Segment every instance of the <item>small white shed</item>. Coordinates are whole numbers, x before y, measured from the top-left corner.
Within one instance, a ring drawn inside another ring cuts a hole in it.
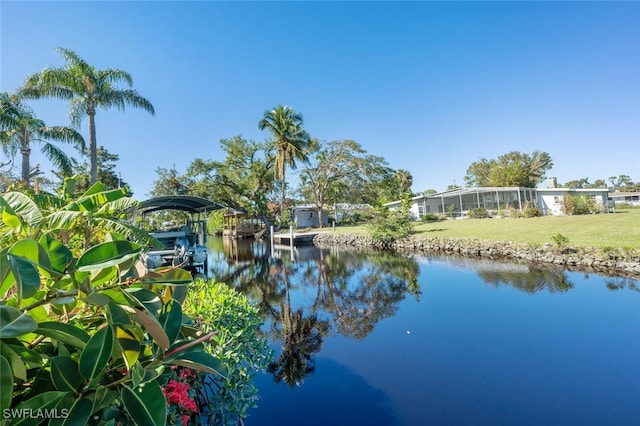
[[[292,207],[292,219],[294,223],[297,228],[317,227],[319,226],[318,215],[318,211],[315,205],[303,205],[299,206]],[[322,226],[328,226],[328,214],[326,210],[323,210],[322,215]]]

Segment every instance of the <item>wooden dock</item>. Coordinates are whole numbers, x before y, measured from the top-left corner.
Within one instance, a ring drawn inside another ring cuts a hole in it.
[[[311,244],[315,236],[318,232],[288,232],[284,233],[273,233],[273,239],[274,243],[288,245],[286,246],[294,245]]]

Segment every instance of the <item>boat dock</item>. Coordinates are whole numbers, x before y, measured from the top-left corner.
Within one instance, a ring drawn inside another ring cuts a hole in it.
[[[310,244],[313,240],[315,236],[318,232],[289,232],[285,233],[273,233],[273,242],[277,244],[281,244],[289,246],[293,245]]]

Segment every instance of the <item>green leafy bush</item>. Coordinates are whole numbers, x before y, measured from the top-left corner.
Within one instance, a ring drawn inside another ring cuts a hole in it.
[[[596,213],[600,211],[599,207],[596,202],[594,198],[582,195],[576,197],[571,195],[567,195],[563,200],[562,210],[564,214],[571,215],[579,215]]]
[[[401,239],[407,237],[413,233],[413,226],[411,221],[406,214],[398,210],[386,210],[380,212],[372,221],[369,226],[369,230],[372,240],[386,244],[390,244],[397,239]]]
[[[553,241],[558,247],[562,247],[566,246],[569,242],[569,238],[559,233],[557,234],[556,234],[551,237]]]
[[[190,290],[184,302],[184,312],[192,318],[192,325],[206,333],[215,331],[217,333],[212,340],[215,344],[206,346],[207,351],[225,363],[229,373],[225,376],[210,376],[205,382],[215,387],[216,391],[207,392],[207,405],[203,411],[208,414],[208,424],[225,425],[237,425],[242,423],[248,409],[256,406],[257,390],[252,382],[257,372],[265,370],[271,359],[271,352],[266,339],[260,338],[258,334],[262,321],[257,308],[251,305],[246,296],[230,288],[226,284],[213,281],[196,280],[194,287]]]
[[[467,216],[470,218],[475,218],[480,219],[489,217],[489,214],[487,210],[483,208],[475,208],[473,209],[472,209],[467,212]]]
[[[181,304],[171,297],[175,289],[189,285],[194,280],[186,270],[169,268],[147,272],[138,259],[141,249],[149,240],[148,234],[114,219],[136,202],[125,197],[125,190],[104,191],[102,185],[97,184],[75,199],[71,190],[64,191],[60,197],[9,192],[0,197],[0,412],[12,415],[11,424],[38,424],[46,419],[23,417],[30,412],[45,410],[63,418],[51,419],[50,424],[166,424],[168,412],[163,388],[165,375],[171,366],[185,366],[215,375],[226,374],[226,368],[220,360],[205,351],[204,343],[215,336],[184,324]]]
[[[430,222],[441,221],[446,219],[446,216],[443,215],[438,213],[433,212],[429,212],[425,214],[424,214],[422,218],[423,223],[424,222]]]
[[[524,209],[524,216],[528,218],[535,217],[539,217],[543,214],[542,213],[540,209],[536,207],[528,207]]]

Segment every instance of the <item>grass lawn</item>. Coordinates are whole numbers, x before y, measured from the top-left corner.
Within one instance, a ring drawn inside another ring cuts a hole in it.
[[[478,219],[450,220],[429,223],[415,222],[416,236],[458,237],[533,243],[553,243],[552,235],[561,234],[569,239],[569,245],[585,247],[621,247],[640,248],[640,208],[620,210],[614,214],[581,215],[573,216],[549,216],[533,218]],[[367,234],[367,229],[365,225],[345,226],[336,227],[336,232],[350,234]]]

